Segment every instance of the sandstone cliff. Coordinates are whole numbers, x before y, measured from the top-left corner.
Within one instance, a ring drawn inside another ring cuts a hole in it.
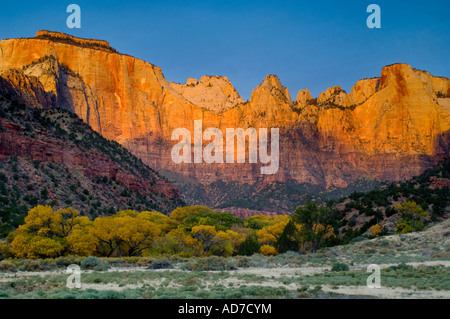
[[[226,77],[202,77],[199,81],[190,78],[186,84],[168,83],[160,68],[131,56],[120,54],[109,48],[109,43],[91,43],[64,34],[64,41],[57,40],[52,33],[40,32],[36,38],[4,40],[0,42],[0,76],[15,88],[23,87],[25,98],[32,101],[34,106],[47,107],[49,98],[52,106],[73,111],[94,129],[108,139],[117,141],[152,167],[178,172],[206,185],[219,180],[253,183],[257,182],[291,181],[314,184],[329,188],[346,186],[361,178],[388,180],[401,180],[417,175],[449,153],[450,137],[450,80],[417,70],[406,64],[396,64],[383,68],[380,78],[359,80],[348,94],[339,87],[330,88],[313,99],[307,90],[300,91],[294,103],[289,92],[275,75],[270,75],[254,90],[248,103],[242,100]],[[227,128],[280,127],[280,168],[277,174],[260,176],[258,164],[174,164],[170,157],[172,131],[181,126],[193,131],[193,120],[203,120],[203,128],[218,127],[223,131]],[[14,79],[10,72],[18,73]],[[48,94],[42,97],[42,89]]]

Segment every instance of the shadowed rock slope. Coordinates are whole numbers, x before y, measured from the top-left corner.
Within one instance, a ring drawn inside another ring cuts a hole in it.
[[[73,207],[83,214],[93,217],[111,214],[123,209],[146,210],[154,210],[166,213],[183,204],[177,188],[115,142],[108,141],[80,120],[75,114],[59,109],[51,109],[47,110],[28,108],[16,101],[0,95],[0,234],[4,235],[12,227],[23,223],[23,219],[29,209],[37,205],[50,205],[55,208]]]

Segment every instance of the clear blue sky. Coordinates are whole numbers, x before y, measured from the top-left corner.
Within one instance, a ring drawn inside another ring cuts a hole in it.
[[[260,84],[267,74],[276,74],[284,85],[288,87],[293,100],[300,89],[309,88],[313,97],[333,85],[340,85],[349,92],[358,79],[379,76],[382,67],[389,64],[403,62],[440,76],[450,77],[450,0],[417,1],[413,0],[286,1],[183,0],[139,1],[98,1],[10,1],[2,3],[0,13],[0,38],[31,37],[40,29],[64,32],[77,36],[107,40],[118,51],[137,57],[161,67],[168,81],[184,83],[189,76],[199,78],[203,75],[218,75],[227,76],[244,99],[248,99],[253,88]],[[369,29],[366,25],[366,7],[373,2],[381,6],[382,13],[382,29]],[[80,5],[82,13],[82,29],[69,29],[66,25],[66,7],[73,2]]]

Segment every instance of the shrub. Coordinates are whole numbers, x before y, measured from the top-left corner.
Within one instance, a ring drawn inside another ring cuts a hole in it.
[[[248,268],[249,266],[249,264],[250,258],[249,258],[246,256],[238,256],[234,259],[237,266],[237,267],[242,268]]]
[[[450,256],[450,254],[446,252],[442,252],[444,253],[440,253],[434,254],[433,253],[432,258],[449,258]]]
[[[350,244],[359,242],[367,240],[367,238],[360,236],[354,238],[349,242]]]
[[[382,229],[380,225],[375,225],[370,227],[370,231],[373,237],[374,236],[378,236],[382,231]]]
[[[9,244],[5,241],[0,240],[0,260],[11,257],[14,257],[14,255],[11,251],[11,248]],[[0,232],[6,228],[1,227],[2,226],[6,225],[5,224],[1,225],[1,221],[0,224]]]
[[[388,269],[397,270],[411,270],[415,267],[408,265],[407,265],[404,263],[400,263],[400,264],[388,267],[390,268]]]
[[[76,299],[76,296],[74,294],[68,293],[61,293],[54,296],[56,297],[54,298],[58,299],[62,299],[67,300],[72,299]]]
[[[304,262],[304,258],[300,257],[299,253],[293,251],[289,251],[283,254],[280,254],[273,258],[272,262],[275,264],[281,265],[282,266],[289,265],[290,267],[294,267],[299,266]]]
[[[413,220],[403,219],[402,221],[398,223],[395,230],[396,234],[405,234],[411,232],[417,231],[421,231],[424,227],[423,223],[419,221],[414,222]]]
[[[45,269],[41,264],[39,260],[26,259],[22,261],[19,267],[19,270],[24,271],[44,271]]]
[[[154,260],[154,258],[148,257],[142,257],[136,262],[136,266],[141,267],[148,267]]]
[[[135,266],[137,262],[142,258],[139,257],[109,257],[107,260],[108,264],[113,267],[113,266],[118,267],[131,267]]]
[[[404,234],[409,232],[420,231],[424,228],[424,222],[429,219],[429,212],[424,211],[422,207],[414,202],[407,201],[403,203],[396,205],[395,208],[400,213],[403,218],[401,222],[397,224],[396,231],[397,234]]]
[[[343,263],[334,263],[332,267],[331,271],[336,272],[343,271],[347,271],[349,270],[349,266],[347,264]]]
[[[112,290],[104,290],[106,291],[101,291],[98,293],[99,299],[124,299],[125,297],[125,295],[121,292],[116,291]]]
[[[233,270],[237,269],[235,264],[234,264],[233,260],[221,257],[215,256],[201,258],[189,260],[185,266],[188,270],[195,271],[214,271]]]
[[[275,248],[269,245],[262,245],[260,249],[261,253],[265,256],[273,256],[278,254],[278,253]]]
[[[91,256],[86,258],[81,262],[81,268],[84,269],[88,270],[105,271],[109,269],[110,267],[108,263],[106,263],[99,259]]]
[[[386,217],[390,217],[396,214],[397,214],[397,212],[394,208],[390,207],[388,207],[385,212]]]
[[[67,256],[65,256],[57,258],[55,258],[52,262],[52,264],[54,264],[58,267],[66,267],[72,264],[80,264],[82,257],[71,255]]]
[[[0,262],[0,272],[16,272],[16,267],[12,262],[5,260],[1,261]]]
[[[162,259],[160,260],[156,260],[151,263],[147,268],[148,269],[172,269],[174,268],[172,264],[166,259]]]
[[[260,254],[255,254],[251,256],[248,263],[249,267],[266,267],[268,263],[268,258]]]
[[[317,296],[320,291],[322,290],[322,286],[318,285],[316,286],[312,289],[309,289],[309,291],[313,294]]]
[[[231,290],[233,291],[226,291],[224,297],[227,299],[242,299],[243,297],[243,293],[239,291]]]

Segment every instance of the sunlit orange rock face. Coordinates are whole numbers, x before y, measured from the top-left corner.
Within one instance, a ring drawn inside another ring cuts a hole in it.
[[[206,184],[218,180],[241,181],[246,183],[294,180],[300,183],[318,184],[327,187],[344,187],[360,178],[374,178],[384,180],[402,180],[419,174],[449,153],[450,137],[450,80],[417,70],[406,64],[396,64],[383,68],[380,78],[359,80],[348,94],[339,87],[330,88],[313,100],[308,90],[301,90],[293,102],[289,92],[275,75],[269,75],[253,91],[249,102],[244,101],[226,77],[202,77],[199,81],[190,78],[185,84],[168,83],[160,68],[131,56],[117,53],[104,41],[78,39],[59,33],[40,31],[37,38],[4,40],[0,42],[0,83],[6,83],[1,90],[20,95],[21,87],[25,93],[21,97],[34,107],[59,107],[73,111],[94,129],[109,139],[117,141],[153,168],[175,171]],[[226,128],[280,128],[280,169],[275,175],[260,175],[259,164],[174,164],[171,158],[171,134],[175,128],[184,127],[193,132],[194,120],[203,120],[203,128],[218,127],[225,133]]]

